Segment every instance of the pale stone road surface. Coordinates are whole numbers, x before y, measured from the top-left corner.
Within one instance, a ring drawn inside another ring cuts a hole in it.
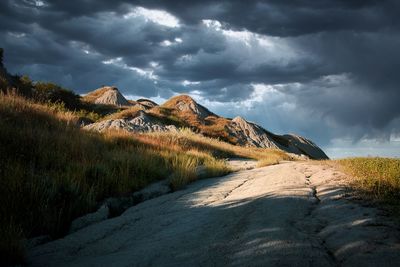
[[[184,190],[162,196],[142,203],[129,209],[120,216],[87,227],[63,238],[32,249],[28,254],[28,262],[34,266],[380,266],[400,266],[400,249],[399,236],[394,224],[378,210],[349,198],[341,184],[343,180],[342,174],[331,167],[311,162],[296,162],[237,172],[224,177],[202,180],[190,185]]]

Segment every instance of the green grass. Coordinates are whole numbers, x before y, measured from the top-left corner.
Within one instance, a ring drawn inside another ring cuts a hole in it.
[[[354,178],[350,185],[363,194],[363,196],[390,206],[390,207],[394,208],[394,212],[399,213],[400,209],[400,159],[384,158],[374,157],[376,158],[352,158],[337,160],[344,172],[349,174]]]

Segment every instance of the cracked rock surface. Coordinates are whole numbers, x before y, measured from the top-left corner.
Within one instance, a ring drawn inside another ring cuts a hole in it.
[[[292,162],[261,168],[241,171],[224,177],[202,180],[190,185],[185,189],[150,200],[128,209],[120,216],[92,225],[58,240],[31,249],[28,253],[28,263],[34,266],[400,266],[400,249],[399,234],[394,224],[377,209],[351,199],[343,186],[344,175],[331,167],[311,162]]]

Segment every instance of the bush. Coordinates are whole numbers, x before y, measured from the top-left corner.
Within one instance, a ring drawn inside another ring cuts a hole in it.
[[[69,90],[63,88],[53,83],[37,82],[34,86],[34,91],[33,96],[34,100],[43,103],[48,103],[46,102],[55,103],[64,103],[66,108],[70,110],[77,110],[81,108],[80,96]]]
[[[0,75],[0,91],[5,93],[6,91],[7,93],[8,85],[9,87],[7,79],[4,77]]]

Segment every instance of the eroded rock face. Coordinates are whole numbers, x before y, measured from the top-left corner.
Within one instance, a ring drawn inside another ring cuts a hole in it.
[[[270,133],[258,125],[247,121],[240,117],[235,117],[226,128],[229,134],[237,139],[240,145],[268,148],[280,149],[289,153],[300,155],[304,155],[312,159],[328,159],[327,155],[315,144],[311,141],[303,137],[296,135],[285,135],[281,136]]]
[[[102,121],[85,126],[84,129],[97,131],[102,132],[108,130],[121,130],[129,132],[141,133],[154,132],[177,131],[177,128],[173,125],[164,125],[156,121],[141,110],[135,118],[111,119]]]
[[[236,117],[223,127],[229,136],[236,140],[238,145],[265,148],[279,149],[302,157],[302,155],[314,159],[327,159],[326,154],[315,144],[306,138],[292,134],[288,135],[276,135],[266,130],[262,127],[254,123],[247,121],[241,117]],[[157,106],[157,104],[147,99],[140,99],[136,101],[127,101],[119,92],[116,88],[110,87],[111,89],[104,87],[93,92],[92,96],[101,95],[94,101],[105,104],[116,103],[122,105],[127,103],[132,106],[137,105],[143,108],[134,117],[114,119],[110,119],[84,126],[85,129],[93,130],[101,132],[107,130],[122,130],[130,132],[142,133],[151,132],[179,131],[174,125],[167,125],[155,115],[151,115],[145,111]],[[163,104],[161,107],[173,110],[178,117],[183,121],[192,123],[191,126],[199,126],[194,124],[205,125],[206,121],[205,118],[213,116],[220,119],[220,117],[213,113],[203,106],[197,103],[190,96],[184,95],[180,95],[172,98]]]
[[[240,145],[251,146],[266,148],[272,148],[279,149],[279,145],[259,126],[256,124],[251,123],[239,116],[234,118],[231,122],[226,128],[230,135],[236,137]]]
[[[149,109],[154,107],[157,106],[158,106],[158,104],[148,99],[140,99],[136,100],[137,103],[142,105]]]
[[[302,154],[308,155],[310,158],[315,159],[328,159],[328,156],[324,153],[322,149],[319,148],[316,144],[309,140],[303,137],[297,135],[291,134],[290,134],[282,136],[289,140],[291,145],[299,150],[300,153]]]
[[[122,95],[116,87],[111,87],[107,88],[103,88],[109,90],[104,90],[106,91],[93,102],[96,104],[114,105],[117,106],[131,106],[131,102],[130,104],[127,99]]]
[[[189,113],[194,115],[201,119],[204,119],[209,116],[216,116],[216,115],[203,106],[197,103],[194,99],[187,95],[180,95],[172,98],[162,105],[163,106],[168,108],[172,108],[180,112],[185,113]]]

